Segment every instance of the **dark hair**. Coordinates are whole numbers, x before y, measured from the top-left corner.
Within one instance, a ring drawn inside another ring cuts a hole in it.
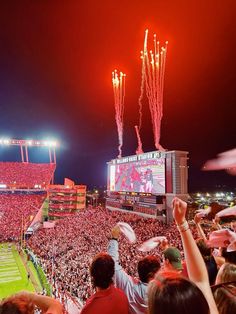
[[[111,256],[106,253],[101,253],[97,255],[96,255],[92,262],[91,266],[90,267],[90,272],[94,286],[97,287],[104,289],[108,288],[111,283],[113,282],[112,278],[114,274],[115,269],[114,264],[114,262]]]
[[[0,306],[0,314],[33,314],[34,312],[34,306],[27,296],[20,295],[14,295],[2,301],[1,305]]]
[[[160,262],[158,258],[154,256],[146,256],[138,262],[138,272],[140,280],[145,283],[148,283],[150,279],[152,279],[155,275],[155,274],[160,268]]]
[[[7,303],[0,305],[0,314],[20,314],[22,313],[16,304],[8,302]]]
[[[226,259],[224,260],[228,263],[236,264],[236,251],[227,252],[227,248],[223,248],[222,251],[222,256]]]
[[[180,276],[176,275],[176,273],[170,272],[168,273],[162,273],[160,276],[159,274],[149,283],[148,292],[148,306],[149,314],[189,314],[190,311],[193,314],[197,313],[206,314],[210,313],[208,304],[201,290],[192,282]]]
[[[207,270],[210,283],[212,286],[215,282],[215,281],[218,271],[216,262],[212,254],[212,248],[209,247],[203,238],[200,238],[196,240],[196,243],[201,254],[205,263]]]
[[[212,249],[208,246],[203,238],[200,238],[196,240],[196,243],[201,254],[204,260],[209,260],[210,256],[211,258]]]

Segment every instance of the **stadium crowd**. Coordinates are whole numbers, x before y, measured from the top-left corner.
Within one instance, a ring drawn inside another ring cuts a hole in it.
[[[91,295],[92,291],[91,285],[89,279],[89,265],[92,258],[99,252],[107,251],[108,240],[110,237],[111,228],[121,221],[129,223],[135,231],[137,238],[137,242],[131,245],[127,240],[121,241],[120,248],[120,261],[122,265],[130,275],[137,277],[137,261],[146,254],[137,250],[137,248],[142,242],[152,237],[159,235],[166,236],[170,245],[177,247],[183,253],[181,239],[174,223],[168,227],[164,224],[154,219],[140,217],[134,214],[130,214],[119,212],[109,212],[101,207],[81,213],[75,217],[69,217],[58,221],[54,229],[42,229],[32,236],[28,243],[34,253],[39,256],[50,280],[54,281],[54,287],[62,291],[65,289],[73,295],[84,301]],[[151,254],[161,255],[161,251],[158,246]]]
[[[0,196],[0,242],[9,241],[19,241],[22,231],[22,227],[26,230],[29,225],[31,220],[35,216],[42,204],[44,199],[45,199],[45,195],[27,194],[14,194],[10,193],[6,194],[1,193]]]
[[[74,216],[65,218],[57,221],[54,229],[41,229],[31,236],[26,245],[38,256],[50,282],[52,283],[54,296],[62,300],[63,292],[81,300],[85,305],[81,313],[95,313],[91,309],[91,303],[96,300],[96,295],[105,296],[107,290],[115,292],[109,282],[108,288],[100,288],[99,283],[94,286],[94,281],[97,274],[92,275],[90,265],[94,264],[100,258],[113,258],[115,265],[115,282],[117,286],[120,279],[125,280],[129,287],[119,286],[126,296],[132,313],[146,313],[147,306],[150,313],[188,313],[182,310],[188,308],[194,300],[196,307],[195,314],[201,307],[201,313],[232,313],[236,308],[236,249],[220,257],[220,251],[216,252],[222,260],[219,264],[217,259],[212,258],[212,252],[207,249],[207,239],[211,231],[209,227],[201,229],[200,218],[195,221],[195,225],[190,226],[185,218],[186,210],[185,203],[177,199],[174,208],[175,223],[168,226],[154,219],[141,217],[131,213],[111,212],[104,208],[89,209]],[[161,268],[147,281],[141,283],[142,287],[141,310],[132,311],[134,304],[137,300],[133,296],[132,289],[139,289],[133,283],[142,281],[140,276],[139,263],[148,253],[141,252],[138,248],[144,241],[157,236],[164,236],[168,238],[150,252],[161,260]],[[129,224],[135,232],[137,240],[134,244],[130,244],[123,234],[113,230],[118,222],[124,222]],[[19,233],[20,220],[13,216],[17,209],[13,206],[12,215],[8,218],[13,220],[18,227],[10,236],[16,241]],[[2,218],[1,241],[5,241],[4,234],[9,234],[9,226],[4,225]],[[211,292],[208,276],[213,273],[213,266],[217,267],[212,284],[216,283]],[[185,273],[180,269],[173,269],[181,260],[187,271],[184,277],[179,275]],[[199,251],[195,240],[199,235],[203,236],[206,246],[198,243]],[[8,204],[9,200],[6,195],[2,195],[2,203]],[[177,259],[173,263],[171,271],[167,266],[172,258]],[[23,200],[22,195],[18,197],[27,205],[27,197]],[[108,252],[112,256],[106,255],[98,254],[102,252]],[[169,262],[165,253],[169,249]],[[135,276],[137,279],[127,279]],[[144,298],[147,292],[148,300]],[[31,203],[29,195],[28,205]],[[178,249],[181,253],[178,258]],[[175,292],[176,299],[172,297]],[[16,196],[16,204],[19,204]],[[126,273],[132,277],[126,277]],[[95,295],[94,287],[97,287]],[[26,206],[24,210],[29,211]],[[180,310],[176,309],[177,304]],[[120,275],[116,273],[121,271]],[[220,237],[224,236],[223,232]]]
[[[2,184],[13,187],[28,188],[33,188],[37,185],[43,187],[49,184],[55,170],[55,164],[33,163],[11,162],[0,162],[0,184]]]

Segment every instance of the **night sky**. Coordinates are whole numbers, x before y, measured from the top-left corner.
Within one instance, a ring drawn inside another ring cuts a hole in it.
[[[189,191],[220,189],[225,186],[235,187],[236,178],[223,172],[201,172],[201,166],[207,159],[214,158],[219,153],[236,147],[236,1],[187,0],[119,1],[108,0],[48,1],[1,1],[0,8],[0,137],[34,139],[55,138],[61,143],[57,154],[58,162],[56,173],[56,182],[61,183],[64,177],[69,177],[79,183],[84,183],[90,187],[106,185],[106,162],[118,156],[118,140],[114,114],[114,101],[111,80],[111,72],[116,68],[127,74],[126,83],[123,156],[134,154],[137,146],[134,125],[138,123],[138,101],[141,79],[141,66],[140,51],[143,46],[144,31],[148,27],[150,40],[154,31],[162,43],[169,40],[165,77],[164,100],[164,113],[162,122],[161,139],[162,146],[169,150],[189,150]],[[155,150],[148,104],[145,99],[143,112],[144,117],[141,135],[145,152]],[[0,148],[0,159],[19,158],[19,151]],[[35,161],[41,155],[45,158],[46,152],[31,152],[31,161]]]

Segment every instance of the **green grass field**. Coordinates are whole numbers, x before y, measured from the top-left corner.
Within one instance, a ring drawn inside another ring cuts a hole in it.
[[[9,245],[6,243],[4,244],[0,244],[0,300],[8,296],[18,292],[22,290],[35,291],[39,292],[42,290],[37,273],[32,263],[26,261],[26,257],[19,254],[15,246],[16,245]],[[30,275],[30,279],[28,279],[28,272]]]

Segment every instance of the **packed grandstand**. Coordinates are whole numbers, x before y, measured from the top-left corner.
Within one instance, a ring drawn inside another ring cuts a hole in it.
[[[166,237],[168,246],[174,247],[181,252],[182,260],[184,260],[184,252],[180,234],[174,222],[168,225],[155,219],[142,217],[135,214],[118,211],[110,211],[101,206],[93,208],[91,206],[85,210],[77,213],[72,217],[57,220],[54,228],[41,228],[35,232],[26,240],[24,247],[32,259],[37,259],[44,271],[51,288],[51,294],[67,306],[67,311],[73,313],[68,308],[68,298],[74,301],[79,311],[89,298],[93,295],[94,291],[90,278],[89,267],[94,256],[101,252],[106,252],[111,235],[112,228],[119,222],[124,222],[129,224],[135,232],[137,239],[136,243],[130,244],[121,233],[119,243],[120,263],[125,271],[131,276],[138,278],[137,267],[138,261],[148,254],[137,250],[141,243],[153,237],[160,236]],[[3,187],[0,192],[0,243],[10,242],[22,244],[22,235],[28,228],[32,220],[38,213],[47,195],[46,191],[55,171],[55,164],[8,163],[0,163],[0,180]],[[151,254],[157,256],[162,260],[164,247],[160,245],[152,249]],[[213,222],[208,221],[204,228],[205,236],[208,237],[209,233],[215,225]],[[195,224],[189,224],[194,238],[198,237],[198,231]],[[35,191],[35,185],[42,187]],[[217,267],[222,266],[218,263]],[[21,225],[24,220],[24,226]]]
[[[31,189],[37,187],[46,188],[50,182],[53,176],[55,169],[56,165],[53,163],[29,163],[23,162],[0,162],[0,184],[4,185],[11,188],[20,188],[20,189],[24,188]]]

